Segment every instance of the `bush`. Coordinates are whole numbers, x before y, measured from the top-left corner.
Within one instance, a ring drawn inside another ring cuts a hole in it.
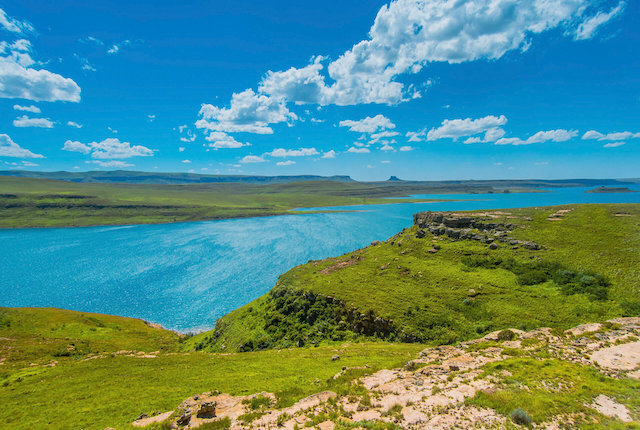
[[[507,329],[499,332],[497,336],[497,340],[500,341],[510,341],[516,338],[516,334],[512,331]]]
[[[517,408],[510,412],[510,417],[513,421],[515,423],[521,425],[529,426],[531,425],[533,421],[531,417],[527,412],[522,409],[518,408]]]

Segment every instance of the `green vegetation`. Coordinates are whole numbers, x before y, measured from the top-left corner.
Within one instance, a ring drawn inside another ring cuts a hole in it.
[[[287,406],[301,398],[322,390],[348,391],[353,379],[384,368],[401,366],[423,349],[419,345],[372,343],[335,345],[316,348],[301,348],[226,355],[205,353],[177,353],[181,341],[175,333],[149,327],[142,321],[124,318],[51,309],[3,309],[0,327],[0,358],[4,364],[0,368],[0,426],[15,429],[50,428],[75,428],[102,429],[106,427],[126,428],[140,414],[174,409],[183,399],[195,394],[215,390],[236,395],[244,395],[265,391],[276,393],[279,406]],[[340,372],[343,366],[362,367],[366,365],[370,368],[348,372],[336,380],[331,377]],[[72,355],[56,354],[71,344],[77,345]],[[258,398],[256,407],[260,408],[263,401]],[[341,360],[331,361],[337,353]]]
[[[514,358],[486,365],[484,375],[493,375],[500,380],[499,389],[491,392],[480,392],[467,402],[482,407],[492,408],[503,414],[508,415],[518,424],[526,424],[526,417],[537,423],[548,420],[557,415],[572,415],[581,420],[581,413],[586,425],[589,417],[595,414],[588,406],[597,395],[606,395],[625,405],[632,411],[640,412],[640,381],[627,378],[617,379],[605,376],[592,367],[555,359],[543,360],[528,358]],[[604,424],[610,421],[603,417],[598,428],[606,427]],[[514,414],[519,408],[523,411]],[[578,428],[585,428],[577,423]]]
[[[431,185],[402,184],[394,185],[331,181],[309,181],[262,185],[241,183],[213,183],[177,185],[156,184],[81,183],[51,180],[0,176],[0,228],[110,225],[160,223],[233,218],[286,214],[295,208],[337,206],[368,204],[405,203],[415,201],[410,199],[394,200],[387,197],[404,197],[412,193],[426,193],[439,191]],[[448,188],[450,192],[467,192],[469,187],[452,185]],[[480,192],[487,192],[491,187],[470,187]]]
[[[409,342],[448,344],[477,337],[491,331],[508,328],[530,329],[541,326],[567,328],[586,322],[601,321],[618,316],[640,314],[640,205],[575,205],[552,208],[528,208],[499,212],[503,222],[518,224],[510,236],[520,240],[534,241],[544,249],[536,250],[502,244],[494,251],[478,240],[454,240],[429,234],[417,239],[415,226],[376,246],[372,246],[335,258],[311,262],[297,267],[284,274],[270,293],[220,319],[214,331],[198,335],[186,342],[184,347],[210,351],[234,351],[317,344],[327,341],[372,338]],[[559,220],[550,221],[548,216],[560,209],[571,210]]]

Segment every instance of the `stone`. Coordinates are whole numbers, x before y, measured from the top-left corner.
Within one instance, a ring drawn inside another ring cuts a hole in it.
[[[200,404],[196,415],[200,418],[212,418],[216,416],[216,405],[217,405],[215,401],[205,401]]]
[[[338,355],[334,355],[333,357],[332,355],[331,361],[336,361],[340,359],[340,356]]]
[[[380,244],[380,241],[379,240],[375,240],[371,242],[371,246],[376,246]]]
[[[491,243],[488,247],[489,249],[494,250],[498,249],[498,245],[495,242]]]

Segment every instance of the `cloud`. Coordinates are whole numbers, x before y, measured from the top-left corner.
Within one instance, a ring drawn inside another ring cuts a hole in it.
[[[414,147],[410,146],[403,146],[399,148],[400,151],[405,152],[411,151],[415,149]]]
[[[321,158],[326,159],[332,159],[336,157],[336,153],[334,150],[330,150],[330,151],[324,153]]]
[[[618,141],[620,142],[614,142],[608,143],[604,145],[603,146],[603,147],[608,148],[612,148],[621,146],[626,144],[626,142],[622,141]]]
[[[32,127],[49,128],[53,128],[54,123],[50,119],[46,118],[30,118],[25,115],[17,118],[12,122],[15,127]]]
[[[289,160],[285,161],[281,161],[276,163],[277,166],[286,166],[295,164],[295,161]]]
[[[375,133],[371,134],[370,137],[369,144],[375,144],[382,140],[382,141],[384,143],[391,143],[395,142],[395,140],[389,141],[383,140],[382,139],[389,137],[393,137],[399,135],[399,133],[394,131],[381,131],[383,132]]]
[[[191,160],[185,159],[186,160],[182,160],[181,162],[186,164],[190,164],[191,162]]]
[[[505,131],[501,128],[495,127],[489,129],[485,132],[484,137],[470,137],[463,142],[466,144],[477,143],[481,143],[494,142],[501,138],[505,135]]]
[[[384,160],[379,163],[384,164],[388,164],[392,162],[388,160]]]
[[[67,124],[69,126],[73,127],[78,128],[78,129],[83,127],[82,125],[76,122],[72,121],[68,121]]]
[[[257,163],[266,162],[266,160],[260,156],[248,155],[240,159],[240,163],[246,164],[247,163]]]
[[[557,142],[562,142],[570,140],[578,135],[578,131],[574,130],[556,129],[558,130],[540,131],[525,140],[516,137],[512,138],[500,138],[494,143],[497,145],[526,145],[536,143],[542,143],[550,141]]]
[[[461,137],[470,136],[484,132],[506,124],[508,119],[503,115],[496,116],[491,115],[476,119],[467,118],[463,119],[444,120],[439,128],[432,128],[426,135],[426,140],[432,141],[444,138],[451,138],[455,140]],[[422,139],[424,135],[424,130],[422,134],[412,134],[412,137]]]
[[[22,34],[34,32],[33,26],[29,23],[25,21],[20,21],[8,16],[0,7],[0,26],[6,30],[13,33]]]
[[[605,134],[599,132],[594,130],[588,130],[582,137],[583,140],[596,139],[602,141],[607,140],[611,141],[626,140],[632,138],[640,138],[640,132],[636,133],[630,132],[631,131],[616,132]]]
[[[0,98],[20,98],[35,101],[63,101],[80,102],[80,87],[71,79],[44,69],[36,69],[32,67],[35,63],[30,54],[32,49],[29,41],[21,39],[10,45],[0,41]]]
[[[0,157],[32,158],[44,158],[44,155],[36,154],[28,150],[21,147],[16,143],[6,134],[0,134]]]
[[[435,62],[459,63],[484,59],[499,59],[507,52],[516,50],[525,51],[531,44],[531,36],[558,27],[584,26],[580,37],[590,38],[592,34],[585,30],[603,18],[583,16],[586,6],[596,3],[588,0],[557,0],[552,2],[541,0],[477,0],[461,1],[439,0],[426,1],[410,0],[395,0],[380,9],[370,30],[368,39],[360,41],[334,61],[327,63],[326,58],[316,55],[306,67],[266,73],[259,87],[261,93],[277,96],[298,104],[307,103],[346,105],[369,103],[395,104],[421,95],[416,89],[397,81],[400,75],[417,73],[427,64]]]
[[[154,122],[153,121],[156,117],[156,115],[148,114],[150,115],[147,115],[148,118],[150,122]]]
[[[367,148],[362,148],[350,147],[347,151],[347,152],[352,153],[370,153],[370,150]]]
[[[91,36],[86,36],[88,37],[78,39],[79,42],[84,43],[92,43],[98,46],[103,46],[104,44],[105,43],[101,40],[95,37]]]
[[[597,12],[594,16],[587,19],[579,25],[575,32],[575,40],[584,40],[592,38],[597,32],[599,28],[624,11],[626,5],[626,1],[622,1],[609,12]]]
[[[89,154],[91,151],[91,147],[80,142],[76,141],[67,140],[64,144],[62,149],[66,151],[77,152],[79,152],[85,154]]]
[[[62,149],[67,151],[80,152],[86,154],[91,153],[92,158],[99,159],[122,159],[139,156],[154,156],[153,150],[141,145],[136,145],[132,146],[129,142],[121,142],[116,138],[107,138],[100,142],[91,142],[86,144],[76,141],[67,140]]]
[[[295,150],[287,150],[283,148],[277,148],[272,151],[264,154],[273,157],[297,157],[306,156],[317,155],[320,153],[314,148],[302,148]]]
[[[127,46],[131,44],[131,40],[123,40],[122,42],[111,45],[113,46],[107,50],[107,54],[111,55],[115,55],[119,53],[121,48],[124,46]]]
[[[82,70],[91,71],[95,72],[97,69],[91,65],[88,59],[80,56],[79,55],[74,53],[74,57],[80,62],[82,67],[81,66]]]
[[[251,145],[248,143],[244,143],[236,141],[233,137],[223,132],[211,132],[205,139],[213,143],[208,146],[218,149],[228,148],[233,149]],[[195,135],[192,135],[193,139],[189,140],[182,140],[185,138],[181,138],[181,140],[186,141],[192,141],[195,139]]]
[[[39,107],[33,105],[27,106],[16,105],[12,106],[14,110],[22,111],[39,114],[41,111]]]
[[[379,114],[374,117],[369,117],[359,120],[344,120],[339,122],[339,127],[349,127],[349,131],[364,133],[374,133],[379,130],[391,129],[395,128],[395,124],[391,120],[380,114]]]
[[[117,161],[113,160],[109,161],[92,160],[87,162],[88,163],[93,163],[103,167],[119,168],[130,167],[134,166],[135,165],[122,161]]]
[[[39,164],[27,161],[22,161],[22,164],[27,167],[34,167],[39,166]]]
[[[179,152],[184,152],[186,148],[184,147],[180,147],[178,148]]]
[[[297,116],[288,110],[281,98],[267,96],[255,93],[250,88],[240,93],[233,93],[230,108],[222,108],[207,104],[203,104],[198,115],[202,116],[196,123],[196,127],[211,131],[234,132],[246,132],[258,134],[272,134],[274,130],[268,125],[297,120]]]
[[[395,148],[394,148],[387,143],[384,143],[382,147],[379,149],[382,151],[395,151]]]

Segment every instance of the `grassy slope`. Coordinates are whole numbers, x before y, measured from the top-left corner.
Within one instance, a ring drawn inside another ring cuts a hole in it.
[[[399,331],[415,334],[420,340],[444,343],[473,338],[489,331],[507,327],[531,328],[545,326],[566,328],[589,321],[600,321],[623,314],[630,315],[640,313],[640,205],[582,205],[561,207],[575,209],[559,221],[548,221],[547,216],[559,208],[533,208],[508,210],[512,217],[506,221],[523,224],[511,236],[535,241],[548,249],[536,251],[521,248],[514,250],[502,243],[498,250],[490,251],[486,245],[476,241],[464,240],[459,241],[437,240],[429,234],[423,240],[415,237],[416,226],[401,235],[378,246],[372,246],[338,257],[298,266],[280,277],[278,286],[296,290],[304,290],[339,299],[348,307],[392,320]],[[603,274],[611,283],[608,300],[593,300],[582,294],[565,296],[553,281],[532,285],[520,285],[514,273],[503,269],[470,268],[461,262],[468,255],[511,257],[524,264],[531,262],[559,262],[567,268],[578,271],[593,271]],[[263,339],[262,344],[268,346],[272,335],[266,328],[275,315],[274,299],[268,294],[223,318],[217,331],[201,334],[189,340],[187,346],[198,346],[210,350],[237,350],[248,342]],[[347,262],[344,267],[325,274],[322,269],[333,268],[340,262]],[[441,245],[441,250],[434,254],[427,252],[435,244]],[[471,289],[479,293],[476,297],[468,297]],[[303,324],[295,329],[299,331],[305,328]],[[614,216],[618,212],[630,216]]]
[[[348,183],[332,181],[305,182],[265,185],[226,183],[180,185],[78,183],[62,181],[9,177],[0,177],[0,228],[27,227],[46,227],[156,223],[261,216],[287,213],[291,209],[299,207],[314,207],[382,203],[395,203],[389,197],[400,197],[412,193],[490,191],[491,187],[483,186],[471,187],[463,185],[451,185],[443,188],[432,185],[401,184],[397,185],[379,184]]]
[[[110,426],[125,429],[140,413],[169,410],[191,395],[213,390],[237,394],[247,394],[265,390],[276,393],[284,406],[307,395],[327,389],[344,389],[350,379],[361,376],[364,371],[353,372],[349,377],[336,382],[327,380],[346,366],[371,366],[367,373],[383,368],[400,366],[417,354],[421,347],[417,345],[378,343],[339,345],[309,349],[298,349],[226,355],[205,353],[176,353],[180,341],[175,333],[150,327],[140,320],[52,309],[0,308],[0,383],[0,426],[15,429],[50,428],[85,428],[100,429]],[[156,358],[141,358],[112,353],[121,350],[155,352]],[[76,346],[69,357],[63,353],[72,343]],[[97,358],[86,360],[88,351],[96,354]],[[337,361],[330,360],[335,353],[342,357]],[[54,366],[43,365],[54,361],[58,363]]]

